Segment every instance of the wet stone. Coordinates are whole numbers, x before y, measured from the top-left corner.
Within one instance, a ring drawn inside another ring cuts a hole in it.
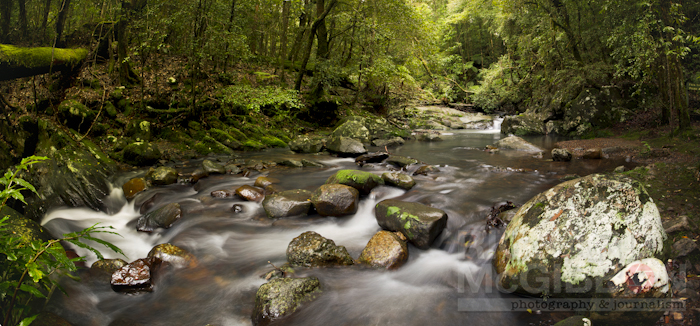
[[[90,269],[96,269],[108,272],[113,273],[128,264],[127,262],[121,259],[103,259],[95,262],[91,265]]]
[[[211,196],[217,198],[230,198],[236,195],[235,189],[218,189],[220,190],[215,190],[211,192]]]
[[[400,236],[395,233],[382,230],[376,233],[370,240],[361,253],[357,263],[368,265],[375,268],[388,269],[396,269],[403,265],[408,260],[408,249],[405,240],[402,240]]]
[[[410,176],[406,174],[402,173],[394,173],[388,172],[382,174],[382,178],[387,185],[394,186],[406,190],[408,190],[414,187],[416,183],[414,179]]]
[[[376,205],[375,213],[378,224],[385,230],[401,232],[413,245],[421,249],[428,249],[432,243],[443,230],[446,226],[448,216],[444,211],[418,203],[401,201],[399,200],[389,199],[380,202]]]
[[[240,204],[234,204],[231,209],[235,214],[244,212],[244,206]]]
[[[264,196],[263,191],[258,188],[247,185],[245,185],[236,189],[235,192],[239,197],[247,201],[253,201],[258,202],[262,200]]]
[[[256,179],[254,185],[255,187],[264,188],[269,185],[276,183],[280,182],[279,181],[278,179],[261,176],[257,178]]]
[[[439,172],[439,169],[437,167],[430,165],[422,165],[413,173],[416,175],[426,175],[426,176],[430,173],[435,173]]]
[[[151,271],[152,265],[150,259],[139,259],[119,269],[112,274],[111,285],[113,290],[117,292],[128,293],[151,292],[153,291],[153,284],[151,278]]]
[[[147,181],[143,178],[132,178],[122,186],[126,199],[129,200],[133,199],[138,193],[148,188]]]
[[[373,173],[355,170],[340,170],[328,178],[325,183],[328,184],[341,184],[353,187],[359,191],[361,195],[367,195],[376,187],[384,184],[384,181],[378,176]]]
[[[178,172],[175,168],[169,167],[159,167],[155,169],[150,171],[149,172],[148,177],[150,177],[152,184],[157,185],[168,185],[176,183],[178,178]]]
[[[288,261],[292,266],[313,267],[343,266],[348,265],[352,265],[353,261],[344,246],[337,246],[333,240],[328,239],[313,231],[307,231],[292,240],[289,244],[286,252]]]
[[[318,162],[308,160],[304,159],[301,160],[301,161],[304,167],[324,167],[324,165]]]
[[[182,217],[182,211],[179,203],[171,203],[160,208],[154,211],[141,216],[137,221],[137,230],[144,232],[151,232],[158,228],[169,228]]]
[[[289,190],[269,195],[263,200],[262,205],[266,213],[269,218],[276,218],[289,217],[303,215],[307,215],[313,204],[310,201],[312,193],[306,190],[300,189],[296,190]]]
[[[214,162],[210,160],[204,160],[202,163],[202,167],[203,171],[209,174],[224,174],[227,172],[226,171],[225,167],[218,163]]]
[[[314,191],[311,197],[311,201],[319,215],[324,216],[336,216],[336,217],[354,214],[358,208],[359,191],[354,188],[349,186],[338,184],[324,184]]]
[[[551,151],[551,153],[553,161],[559,161],[566,162],[571,161],[572,157],[572,153],[566,149],[558,148],[556,148]]]
[[[309,277],[305,278],[276,278],[261,286],[256,293],[255,304],[252,316],[253,325],[266,325],[275,320],[293,313],[303,303],[313,300],[316,294],[320,292],[320,283],[317,277]]]
[[[179,247],[168,243],[160,244],[152,248],[147,257],[153,260],[158,260],[169,264],[177,269],[197,267],[198,263],[197,259],[189,252]]]
[[[360,165],[370,163],[379,163],[383,161],[389,157],[389,154],[385,152],[371,152],[373,153],[369,153],[358,156],[355,160],[355,163]]]
[[[599,148],[591,148],[585,150],[582,156],[582,158],[587,159],[601,159],[602,157],[602,150]]]
[[[390,155],[386,160],[386,163],[388,163],[400,168],[403,168],[410,165],[419,163],[418,162],[418,160],[411,158],[403,156],[394,155]]]

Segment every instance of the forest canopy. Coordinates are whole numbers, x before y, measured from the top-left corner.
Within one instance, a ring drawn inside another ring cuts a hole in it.
[[[234,84],[241,84],[231,73],[241,69],[255,71],[255,78],[242,87],[270,86],[304,92],[312,102],[338,95],[353,99],[351,103],[379,108],[409,101],[448,102],[468,102],[485,111],[521,112],[540,106],[562,111],[584,89],[612,86],[618,88],[639,107],[660,109],[662,120],[686,129],[689,124],[689,103],[697,94],[688,94],[687,83],[700,82],[700,37],[700,2],[684,0],[436,0],[428,1],[406,0],[192,0],[5,0],[0,3],[0,43],[28,47],[60,47],[83,48],[90,50],[87,62],[107,62],[117,85],[131,86],[163,81],[143,77],[148,73],[158,71],[174,61],[182,64],[180,78],[188,78],[192,86],[212,77]]]

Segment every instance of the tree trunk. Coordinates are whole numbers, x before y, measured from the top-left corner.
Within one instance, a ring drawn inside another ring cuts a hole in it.
[[[116,30],[117,32],[117,51],[119,75],[120,84],[123,86],[131,85],[138,82],[138,78],[132,70],[128,60],[128,42],[127,31],[129,22],[133,13],[142,9],[146,4],[147,0],[122,0],[121,5],[121,17],[117,24]]]
[[[324,21],[326,17],[338,2],[338,0],[330,0],[329,4],[325,11],[316,18],[313,23],[309,34],[308,41],[304,54],[304,56],[300,70],[295,83],[295,89],[300,92],[303,79],[303,77],[306,72],[306,66],[310,58],[311,51],[312,49],[314,36],[319,25]]]
[[[68,11],[70,7],[70,0],[63,0],[61,7],[58,14],[56,25],[56,47],[63,47],[64,43],[62,39],[62,36],[67,16]]]
[[[19,7],[19,11],[20,29],[22,34],[22,38],[25,38],[27,35],[28,26],[27,17],[26,4],[26,0],[18,0]]]
[[[0,0],[0,15],[1,19],[0,26],[0,42],[5,43],[9,42],[9,38],[11,22],[12,4],[12,0]]]
[[[278,64],[279,68],[280,80],[281,82],[285,82],[284,62],[286,51],[289,14],[291,4],[291,0],[283,0],[282,23],[280,30],[280,40],[279,57],[278,55],[279,60]]]
[[[306,33],[308,29],[309,20],[308,17],[309,1],[305,0],[304,8],[305,8],[300,17],[299,25],[300,29],[296,37],[292,47],[288,55],[288,60],[293,62],[296,61],[298,55],[300,50]]]
[[[48,21],[48,17],[50,12],[51,4],[51,0],[46,0],[45,2],[43,18],[41,27],[41,31],[44,35],[45,38],[46,36],[46,30]]]
[[[329,57],[329,43],[326,26],[325,19],[320,20],[318,26],[316,30],[317,42],[317,58],[327,60]],[[316,5],[316,11],[317,17],[321,17],[325,11],[325,0],[317,0]]]

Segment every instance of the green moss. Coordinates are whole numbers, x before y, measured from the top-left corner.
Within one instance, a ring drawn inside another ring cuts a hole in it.
[[[278,138],[273,136],[263,136],[261,140],[263,144],[269,147],[286,147],[287,145],[288,144]]]
[[[8,62],[29,68],[33,68],[52,65],[52,60],[54,65],[64,63],[62,64],[74,65],[80,62],[87,56],[88,52],[86,49],[63,49],[47,47],[25,48],[17,47],[10,45],[0,44],[0,63]]]
[[[260,142],[256,140],[249,139],[242,142],[243,147],[249,150],[259,150],[265,148],[265,145]]]
[[[359,171],[355,170],[339,170],[335,175],[336,181],[337,179],[339,183],[344,184],[347,182],[352,181],[359,184],[364,184],[368,182],[370,178],[375,180],[378,184],[384,184],[383,179],[376,175],[368,172]]]
[[[230,127],[224,130],[234,138],[240,141],[242,141],[248,139],[248,137],[242,132],[238,129],[234,127]]]

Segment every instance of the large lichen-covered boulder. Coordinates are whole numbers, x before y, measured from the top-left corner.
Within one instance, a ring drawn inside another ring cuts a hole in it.
[[[545,122],[554,116],[554,112],[550,110],[538,108],[531,108],[524,113],[517,115],[505,117],[501,125],[501,134],[513,134],[522,136],[529,135],[541,135],[546,134]]]
[[[619,89],[614,87],[604,87],[600,88],[590,88],[582,90],[564,111],[563,123],[559,125],[558,130],[554,130],[556,134],[571,136],[580,136],[589,131],[594,127],[602,128],[611,126],[616,123],[623,122],[630,115],[630,111],[625,108],[626,103]]]
[[[355,170],[341,170],[330,176],[326,181],[325,184],[341,184],[353,187],[359,191],[361,195],[367,195],[376,187],[384,184],[384,180],[380,177],[374,174],[373,173]]]
[[[319,215],[324,216],[334,216],[338,217],[353,214],[357,212],[359,194],[358,190],[352,187],[340,184],[324,184],[314,191],[311,197],[311,201]]]
[[[390,269],[396,269],[403,265],[408,260],[408,249],[406,244],[406,240],[401,233],[390,232],[382,230],[376,233],[370,240],[361,253],[358,259],[358,263],[367,265],[375,268]]]
[[[147,142],[136,142],[126,146],[123,150],[123,158],[125,163],[137,166],[145,166],[154,164],[160,159],[162,155],[160,151],[157,146],[151,143]]]
[[[358,156],[367,152],[367,151],[363,144],[358,140],[351,138],[341,136],[339,137],[332,136],[328,142],[326,146],[328,150],[337,154],[341,156],[348,156],[353,157]]]
[[[252,321],[254,325],[266,325],[275,320],[293,313],[303,303],[313,300],[317,294],[321,292],[319,279],[315,277],[308,277],[304,278],[276,278],[267,283],[261,285],[256,294],[255,304],[252,316]]]
[[[605,175],[595,174],[562,183],[536,196],[522,206],[506,229],[499,243],[494,262],[502,288],[530,295],[547,295],[552,297],[571,296],[591,296],[602,288],[622,267],[637,260],[654,256],[662,251],[665,234],[657,207],[640,182],[618,175]]]
[[[504,150],[512,150],[530,152],[543,152],[542,149],[526,141],[522,138],[517,136],[510,136],[499,140],[493,145],[498,148]]]
[[[2,206],[0,209],[0,219],[7,217],[9,218],[5,222],[4,231],[0,232],[0,236],[7,237],[18,238],[22,244],[27,245],[35,241],[40,241],[44,242],[48,241],[52,238],[49,232],[42,226],[32,220],[26,218],[21,214],[8,206]]]
[[[301,135],[293,139],[289,144],[290,150],[299,153],[317,153],[321,151],[324,145],[323,139],[319,137],[314,137],[306,135]]]
[[[170,203],[152,212],[150,212],[138,218],[137,223],[137,231],[151,232],[158,228],[170,228],[175,222],[181,218],[182,212],[180,205],[177,203]]]
[[[279,192],[269,195],[263,200],[262,205],[266,213],[269,218],[276,218],[289,217],[303,215],[307,215],[312,206],[311,199],[312,194],[310,191],[301,189],[296,189]]]
[[[351,257],[344,246],[337,246],[333,240],[328,239],[313,231],[307,231],[292,240],[289,244],[286,253],[289,264],[293,266],[312,267],[318,267],[339,266],[352,265],[353,261]]]
[[[378,224],[385,230],[401,232],[412,244],[421,249],[428,249],[433,242],[443,230],[446,226],[448,216],[444,211],[418,203],[408,202],[392,199],[388,199],[378,203],[375,208],[375,214]]]

